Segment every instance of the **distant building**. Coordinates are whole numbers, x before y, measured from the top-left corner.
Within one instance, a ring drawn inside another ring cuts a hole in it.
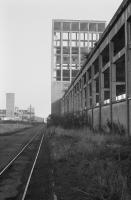
[[[6,117],[12,119],[14,118],[15,104],[15,94],[13,93],[6,93]]]
[[[34,121],[35,119],[35,111],[34,107],[31,106],[31,105],[26,109],[19,109],[19,107],[15,107],[15,94],[13,93],[6,93],[6,109],[0,109],[0,120],[8,120],[29,121]]]
[[[15,109],[15,119],[25,121],[34,121],[35,117],[35,109],[34,108],[30,106],[28,109],[19,109],[17,106]]]
[[[59,100],[63,95],[72,81],[76,76],[81,67],[81,66],[83,62],[84,55],[89,53],[92,48],[94,47],[96,42],[98,41],[102,34],[105,29],[105,21],[100,21],[78,20],[53,20],[52,25],[52,55],[51,78],[51,113],[59,114],[60,112],[60,102]]]
[[[0,109],[0,120],[3,120],[6,116],[6,110],[4,109]]]

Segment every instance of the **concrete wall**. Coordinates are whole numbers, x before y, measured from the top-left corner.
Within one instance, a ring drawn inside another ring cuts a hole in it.
[[[91,109],[87,111],[88,121],[90,121],[92,124],[92,110]]]
[[[107,126],[107,122],[110,121],[111,121],[111,117],[110,113],[111,115],[110,109],[110,105],[106,105],[102,107],[101,110],[101,125],[104,130],[108,132],[109,130]]]
[[[112,115],[113,121],[114,123],[123,125],[125,128],[126,130],[127,128],[127,118],[126,105],[126,101],[122,102],[116,103],[112,105]]]
[[[55,114],[59,113],[59,111],[60,107],[59,109],[60,100],[64,94],[66,89],[67,89],[70,83],[62,82],[52,82],[51,89],[51,112],[52,114],[56,113]],[[56,104],[56,108],[55,106]]]
[[[98,108],[94,108],[93,111],[93,127],[94,129],[98,129],[99,127],[99,122],[100,118],[99,117],[100,109]]]
[[[54,102],[51,104],[51,114],[60,115],[61,113],[61,100],[58,100]]]

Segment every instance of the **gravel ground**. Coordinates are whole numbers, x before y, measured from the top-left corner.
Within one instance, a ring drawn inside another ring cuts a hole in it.
[[[0,135],[0,170],[7,164],[16,153],[17,152],[21,149],[24,144],[27,143],[28,140],[35,134],[36,134],[38,127],[34,127],[27,130],[24,130],[17,133],[5,135]]]

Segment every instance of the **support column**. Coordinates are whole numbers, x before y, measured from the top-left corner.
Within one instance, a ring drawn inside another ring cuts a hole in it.
[[[127,115],[127,135],[130,135],[131,134],[131,130],[129,129],[131,129],[130,125],[131,121],[130,116],[130,109],[131,93],[131,20],[129,21],[127,21],[127,16],[126,14],[125,25],[125,66],[126,74],[125,72],[126,78],[126,107],[127,113],[126,111]]]
[[[101,105],[105,104],[104,103],[104,75],[101,71]]]
[[[89,84],[88,86],[89,77],[88,70],[87,72],[87,80],[86,84],[87,90],[87,95],[86,99],[87,109],[89,109]]]
[[[99,127],[100,131],[102,127],[101,118],[101,114],[102,100],[102,56],[103,55],[99,54]]]
[[[114,63],[113,62],[113,56],[114,48],[113,43],[114,42],[110,41],[109,45],[109,49],[110,65],[110,116],[111,128],[112,130],[113,118],[113,111],[112,113],[113,108],[112,108],[113,106],[112,105],[113,101],[116,101],[116,67]]]
[[[94,127],[94,103],[93,105],[94,101],[95,91],[93,87],[94,87],[94,65],[92,65],[91,68],[91,78],[92,82],[91,83],[92,97],[92,106],[91,104],[92,112],[92,130]]]

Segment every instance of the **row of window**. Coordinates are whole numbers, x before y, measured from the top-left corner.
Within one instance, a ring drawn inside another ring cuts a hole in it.
[[[84,41],[86,42],[80,41],[82,42],[73,41],[69,42],[71,41],[62,41],[62,46],[67,47],[71,46],[74,47],[80,47],[78,46],[83,47],[94,47],[96,42],[97,41],[88,41],[90,42]],[[59,41],[54,41],[54,46],[58,46],[57,47],[61,46],[61,42]]]
[[[80,31],[78,30],[83,31],[98,31],[103,32],[105,28],[105,23],[103,22],[98,23],[86,22],[63,22],[57,21],[55,22],[54,23],[54,30],[57,31],[63,30],[64,31]]]
[[[60,69],[57,69],[56,72],[56,81],[63,81],[61,80],[66,81],[70,81],[71,78],[71,80],[75,78],[79,70],[72,70],[71,73],[69,69],[64,70],[63,68],[62,72]]]
[[[97,106],[98,105],[100,100],[99,97],[100,88],[99,77],[100,79],[99,74],[94,80],[95,70],[93,74],[91,71],[91,67],[83,76],[81,80],[75,85],[74,90],[74,94],[77,94],[77,92],[80,92],[82,85],[83,82],[83,85],[87,84],[87,80],[88,82],[89,80],[88,87],[87,86],[83,89],[84,93],[84,94],[83,98],[85,106],[87,103],[87,95],[88,93],[89,105],[92,106],[94,102]],[[114,73],[115,73],[115,77],[114,82],[115,80],[115,85],[112,86],[115,87],[115,92],[116,100],[120,100],[124,98],[126,92],[125,75],[125,56],[122,56],[121,58],[116,61],[114,68],[115,68]],[[108,67],[104,72],[102,72],[101,87],[102,89],[103,87],[103,102],[105,103],[109,103],[110,95],[110,71]],[[90,80],[91,78],[91,82]]]
[[[76,41],[81,40],[98,40],[101,36],[102,33],[65,33],[61,34],[60,32],[55,32],[54,34],[54,38],[55,42],[57,40],[61,40],[61,38],[62,36],[62,40],[78,40]]]

